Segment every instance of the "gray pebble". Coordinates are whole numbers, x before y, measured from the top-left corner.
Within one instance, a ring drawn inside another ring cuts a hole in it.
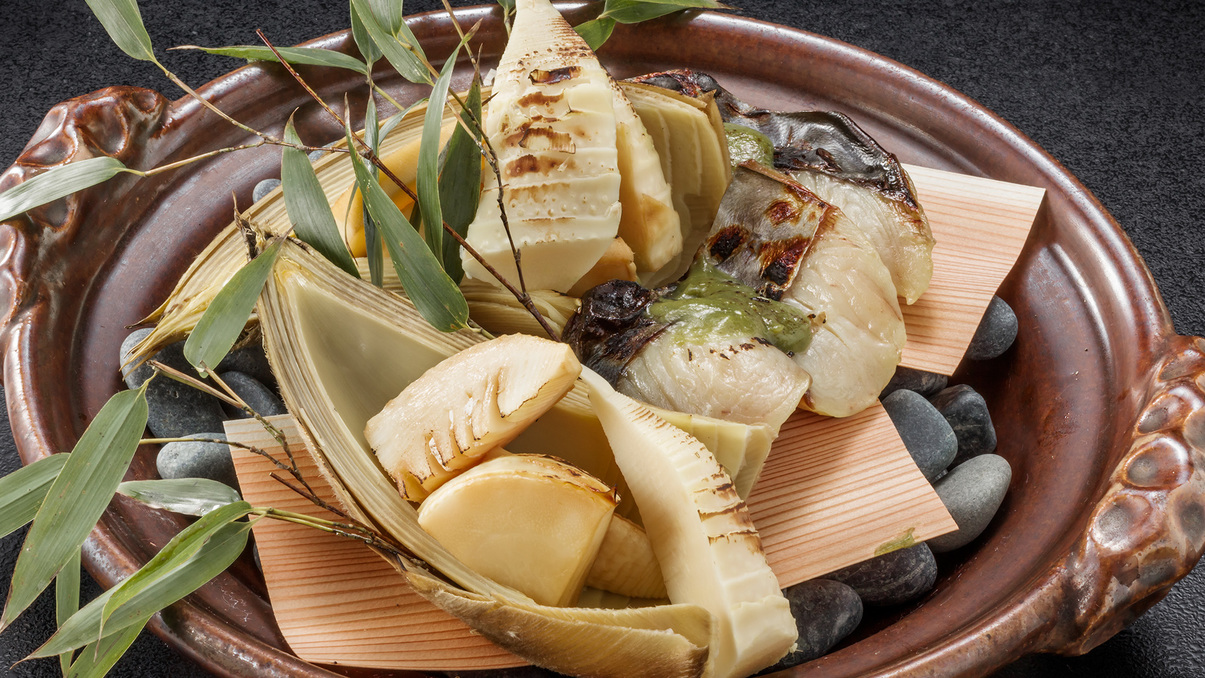
[[[857,593],[848,585],[828,579],[815,579],[786,588],[783,592],[788,601],[798,629],[797,649],[779,660],[768,672],[783,670],[822,656],[857,628],[863,616],[863,604]]]
[[[269,193],[281,185],[280,179],[270,178],[258,182],[253,189],[252,197],[254,202],[262,200]]]
[[[949,378],[943,375],[900,366],[879,396],[880,400],[886,397],[897,390],[904,389],[915,391],[927,397],[935,394],[947,386]]]
[[[216,370],[219,374],[228,371],[241,372],[270,387],[275,386],[276,381],[261,344],[250,344],[228,353],[219,364]]]
[[[922,395],[914,391],[902,389],[889,394],[881,403],[891,419],[911,456],[927,480],[933,480],[950,464],[958,450],[958,441],[950,425],[937,409]]]
[[[900,549],[829,574],[828,578],[845,583],[858,593],[864,604],[874,606],[896,605],[916,600],[934,587],[937,575],[937,565],[932,551],[927,544],[923,543],[904,549]]]
[[[205,478],[221,482],[237,490],[239,487],[229,447],[220,443],[191,441],[183,441],[164,444],[157,455],[156,465],[160,477],[166,479]],[[197,433],[179,437],[226,440],[224,433]]]
[[[232,371],[219,374],[220,379],[225,383],[253,410],[262,416],[273,416],[287,413],[285,406],[279,397],[270,389],[254,378],[241,372]],[[239,419],[250,418],[251,415],[243,411],[227,406],[227,414],[232,418]]]
[[[320,150],[316,150],[308,153],[308,157],[311,163],[315,163],[316,162],[326,155],[327,151]]]
[[[223,415],[220,403],[216,398],[164,376],[158,376],[148,387],[146,395],[148,404],[148,427],[156,437],[173,438],[204,430],[222,430]],[[196,374],[183,355],[183,342],[177,342],[160,350],[152,359],[190,375]],[[132,370],[125,369],[124,380],[128,388],[139,388],[154,372],[147,362]],[[150,330],[139,330],[128,336],[122,345],[121,358],[123,364],[133,347]]]
[[[960,528],[956,531],[927,541],[935,552],[944,553],[961,547],[971,542],[984,531],[1001,505],[1011,480],[1011,469],[1007,461],[998,455],[986,454],[972,458],[955,467],[933,487]]]
[[[1013,344],[1018,332],[1018,320],[1012,308],[1000,297],[994,296],[989,305],[982,320],[967,349],[966,356],[973,360],[986,360],[1000,356]]]
[[[983,397],[968,385],[960,384],[943,390],[930,401],[946,419],[953,430],[958,441],[958,453],[952,463],[956,464],[978,455],[994,452],[998,440],[987,405]]]
[[[154,370],[144,362],[136,367],[127,364],[136,345],[152,332],[151,328],[137,329],[126,337],[120,347],[119,363],[123,379],[129,388],[137,388],[148,378]]]

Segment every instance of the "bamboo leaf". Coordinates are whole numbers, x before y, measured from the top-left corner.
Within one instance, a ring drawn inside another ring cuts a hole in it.
[[[479,138],[479,133],[470,134],[465,126],[457,125],[450,138],[443,156],[443,166],[440,172],[439,185],[440,201],[445,222],[462,237],[466,235],[468,226],[474,218],[480,198],[481,178],[481,152],[475,137]],[[481,83],[479,78],[475,78],[465,100],[466,109],[460,114],[469,129],[475,129],[476,121],[482,120]],[[458,242],[450,237],[444,239],[443,262],[445,270],[453,281],[459,281],[463,276]]]
[[[120,160],[105,156],[98,156],[47,169],[0,194],[0,221],[5,221],[35,207],[46,204],[75,192],[101,183],[122,172],[130,172]]]
[[[592,50],[597,51],[610,37],[617,23],[615,19],[608,17],[601,17],[575,26],[576,32],[585,40]]]
[[[133,643],[150,619],[150,615],[139,622],[132,624],[117,632],[109,635],[84,647],[69,671],[65,674],[65,678],[100,678],[106,675]]]
[[[131,576],[116,586],[103,607],[101,617],[102,634],[106,622],[117,609],[150,588],[187,562],[222,528],[247,515],[253,508],[246,501],[237,501],[207,513],[175,536],[148,562]]]
[[[216,366],[229,351],[245,326],[280,249],[280,240],[272,243],[254,259],[240,269],[215,296],[185,343],[184,355],[202,376],[207,376],[208,366]]]
[[[421,51],[416,51],[417,42],[402,21],[400,29],[409,41],[410,45],[405,45],[398,37],[393,26],[394,16],[392,9],[393,3],[382,3],[369,0],[350,0],[360,19],[366,32],[380,50],[382,54],[400,75],[411,82],[420,83],[432,83],[425,61],[425,57],[421,57]],[[401,3],[396,3],[399,14]]]
[[[382,189],[358,154],[352,152],[351,157],[359,188],[364,198],[365,211],[369,213],[383,236],[395,269],[406,292],[412,302],[426,320],[441,331],[453,331],[466,326],[468,315],[467,302],[457,286],[448,276],[422,238],[410,224],[397,206]],[[347,128],[346,133],[351,144],[351,129]]]
[[[104,623],[104,634],[109,637],[131,627],[140,628],[150,616],[186,596],[221,573],[241,555],[247,543],[251,522],[232,522],[218,528],[190,558],[158,577],[155,582],[116,610]],[[51,657],[91,643],[101,637],[102,612],[118,588],[113,588],[94,599],[64,623],[50,640],[26,659]]]
[[[442,258],[444,249],[443,244],[442,214],[439,185],[439,162],[440,140],[444,106],[447,100],[449,84],[460,49],[459,44],[446,61],[433,87],[424,119],[416,171],[416,189],[418,206],[428,223],[428,227],[424,231],[427,244],[438,257]]]
[[[115,44],[133,59],[155,62],[151,41],[141,18],[136,0],[86,0],[88,5]]]
[[[117,492],[149,506],[153,508],[162,509],[185,515],[202,516],[216,509],[241,500],[238,491],[220,482],[202,478],[184,478],[186,479],[125,481],[118,486]]]
[[[351,275],[359,277],[358,270],[336,223],[329,203],[306,152],[285,145],[282,149],[281,173],[282,187],[287,214],[298,238],[312,246],[329,261]],[[284,131],[284,140],[289,143],[301,144],[290,117]]]
[[[354,41],[358,49],[365,60],[370,66],[382,56],[380,50],[370,36],[367,31],[355,8],[354,4],[349,3],[351,33]]]
[[[299,47],[280,47],[276,49],[287,63],[291,64],[332,67],[367,74],[369,68],[364,62],[349,55],[327,49]],[[250,61],[265,61],[278,62],[277,56],[266,46],[245,45],[216,47],[203,47],[192,45],[184,45],[172,49],[199,50],[211,54],[243,59]]]
[[[79,610],[81,557],[81,552],[77,549],[72,557],[64,566],[55,579],[56,589],[56,625],[60,626]],[[71,665],[71,652],[59,655],[60,666],[63,675],[68,676]]]
[[[370,279],[373,284],[379,287],[383,286],[383,251],[381,237],[376,226],[367,209],[363,208],[361,212],[365,236],[366,250],[369,266]],[[378,154],[380,141],[383,136],[378,124],[375,96],[370,95],[366,110],[365,140],[374,154]],[[374,165],[369,168],[374,181],[379,182],[379,171]]]
[[[61,454],[55,454],[43,458],[0,479],[0,537],[8,535],[33,520],[47,493],[69,456]]]
[[[727,9],[725,5],[715,0],[606,0],[605,8],[600,18],[609,18],[621,23],[629,24],[636,23],[652,19],[685,9]]]
[[[6,605],[0,620],[0,628],[5,628],[32,603],[80,547],[108,505],[137,448],[147,420],[147,405],[145,393],[149,381],[137,390],[121,391],[109,399],[88,427],[65,462],[34,519],[17,560]]]

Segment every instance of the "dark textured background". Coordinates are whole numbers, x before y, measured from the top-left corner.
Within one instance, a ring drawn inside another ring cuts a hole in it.
[[[1123,226],[1155,274],[1179,333],[1205,335],[1205,230],[1199,221],[1205,210],[1205,37],[1205,2],[1163,2],[1044,0],[864,0],[860,3],[727,0],[748,16],[828,35],[892,58],[946,83],[983,103],[1037,142],[1086,184]],[[148,86],[176,98],[180,93],[150,65],[130,60],[112,45],[82,0],[4,0],[0,7],[0,168],[12,163],[49,107],[62,100],[115,84]],[[1076,676],[1174,678],[1205,675],[1205,569],[1197,568],[1160,603],[1129,629],[1082,658],[1032,657],[1005,669],[999,676]],[[254,43],[254,28],[264,28],[276,44],[291,44],[347,26],[344,0],[142,0],[143,15],[156,46]],[[157,639],[144,634],[112,675],[185,678],[209,675],[176,655]],[[0,673],[44,641],[53,630],[53,603],[47,595],[0,638]],[[163,61],[192,85],[200,85],[238,65],[228,59],[170,52]],[[0,541],[0,583],[7,586],[23,532]],[[0,412],[0,474],[18,465],[6,417]],[[36,662],[11,669],[11,676],[58,676],[57,663]],[[407,13],[438,9],[438,1],[408,1]],[[95,596],[99,589],[88,581],[84,595]]]

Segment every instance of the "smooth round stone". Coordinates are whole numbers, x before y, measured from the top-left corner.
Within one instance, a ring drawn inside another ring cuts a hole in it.
[[[121,344],[119,355],[119,363],[123,379],[129,388],[137,388],[150,377],[154,369],[144,362],[136,367],[131,367],[128,362],[135,346],[153,331],[150,327],[136,330],[128,335]]]
[[[1002,503],[1011,480],[1011,468],[1005,459],[995,454],[984,454],[972,458],[954,468],[934,485],[934,489],[959,527],[957,531],[927,541],[934,552],[943,553],[962,547],[974,540],[986,529]]]
[[[221,443],[195,441],[191,440],[164,444],[158,453],[156,464],[160,477],[166,479],[205,478],[221,482],[237,490],[239,487],[229,447]],[[198,433],[180,437],[226,440],[224,433]]]
[[[796,650],[788,654],[767,671],[771,672],[786,669],[822,656],[857,628],[863,616],[863,603],[857,593],[848,585],[828,579],[815,579],[786,588],[783,592],[790,604],[791,611],[795,619],[799,636]]]
[[[967,349],[966,357],[975,360],[986,360],[1000,356],[1013,344],[1018,332],[1018,320],[1012,308],[1000,297],[994,295]]]
[[[903,389],[914,391],[926,396],[933,396],[948,385],[948,376],[901,366],[897,368],[893,376],[879,396],[881,400],[896,391]]]
[[[282,184],[280,179],[270,178],[259,182],[254,186],[252,196],[254,202],[258,202],[268,195],[268,194]]]
[[[254,411],[262,416],[273,416],[287,413],[285,406],[279,397],[269,388],[254,378],[241,372],[232,371],[219,374],[219,378]],[[227,406],[227,413],[233,418],[240,419],[251,418],[251,415],[239,409]]]
[[[149,385],[146,394],[148,406],[148,427],[157,438],[177,438],[201,431],[221,431],[224,417],[220,401],[208,394],[160,375]]]
[[[933,480],[952,462],[958,450],[958,441],[951,426],[937,409],[922,395],[914,391],[903,389],[891,393],[881,402],[892,421],[911,456],[927,480]]]
[[[250,344],[239,349],[229,352],[218,365],[216,371],[220,374],[227,371],[240,372],[254,378],[262,384],[272,386],[276,384],[276,380],[262,346],[258,344]]]
[[[315,163],[316,162],[326,155],[327,151],[321,150],[315,150],[308,153],[307,156],[311,163]]]
[[[905,549],[900,549],[829,574],[828,578],[844,583],[856,591],[865,605],[878,606],[896,605],[912,601],[922,596],[934,587],[937,575],[937,565],[932,551],[925,542]]]
[[[948,422],[953,430],[958,442],[958,451],[953,463],[957,464],[972,457],[993,452],[997,444],[997,437],[986,402],[983,397],[968,385],[960,384],[945,389],[929,400]]]

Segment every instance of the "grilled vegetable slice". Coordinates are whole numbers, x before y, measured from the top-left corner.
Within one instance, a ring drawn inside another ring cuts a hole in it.
[[[418,502],[464,468],[475,464],[483,454],[513,440],[533,421],[546,412],[572,388],[581,366],[567,345],[526,335],[512,334],[473,346],[441,362],[405,387],[365,426],[365,437],[406,498]]]
[[[487,172],[476,216],[468,228],[467,241],[508,280],[518,282],[518,274],[498,203],[500,190],[514,244],[522,251],[523,271],[527,288],[566,291],[596,263],[616,236],[621,216],[620,185],[613,92],[610,77],[584,42],[547,0],[520,0],[510,38],[499,64],[492,96],[484,115],[485,134],[496,152],[504,184],[500,186],[492,172]],[[462,252],[466,275],[486,282],[494,278],[474,259]]]
[[[456,557],[481,574],[524,593],[541,605],[563,606],[574,604],[607,532],[618,499],[606,484],[559,460],[547,456],[502,454],[472,467],[439,487],[419,506],[418,523]]]
[[[746,676],[774,663],[795,645],[797,634],[794,618],[762,551],[760,539],[743,501],[737,495],[727,474],[699,441],[660,418],[635,401],[615,391],[603,378],[587,369],[581,375],[590,388],[590,397],[641,513],[645,527],[664,575],[670,602],[697,604],[713,615],[712,635],[706,675],[719,677]]]

